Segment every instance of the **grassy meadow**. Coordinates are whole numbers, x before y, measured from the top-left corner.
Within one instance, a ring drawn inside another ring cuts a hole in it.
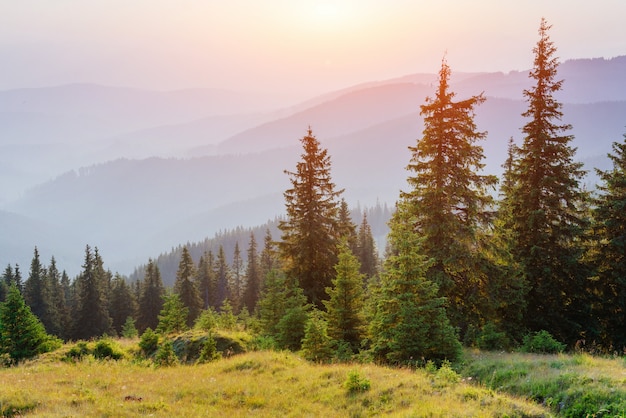
[[[285,351],[248,351],[252,345],[246,333],[220,331],[215,334],[218,348],[224,358],[201,364],[196,362],[204,333],[196,330],[170,337],[178,359],[173,366],[158,366],[153,356],[143,356],[136,339],[111,339],[66,344],[60,349],[14,367],[0,368],[0,416],[76,417],[195,416],[262,417],[358,417],[379,416],[424,417],[626,417],[626,361],[620,357],[601,357],[584,354],[565,354],[547,355],[466,350],[462,361],[456,364],[443,364],[439,369],[431,364],[421,369],[383,367],[373,364],[317,364],[306,361],[296,353]],[[119,360],[98,359],[93,355],[103,340]]]
[[[61,417],[96,416],[101,417],[170,416],[193,417],[197,416],[320,417],[398,416],[403,417],[439,416],[443,417],[550,416],[549,410],[530,401],[466,382],[448,366],[430,370],[397,369],[367,364],[320,365],[307,362],[296,354],[288,352],[262,351],[250,352],[204,364],[157,367],[149,361],[129,357],[118,360],[96,360],[90,355],[77,362],[60,361],[65,348],[16,367],[0,369],[0,410],[4,416],[32,416]]]

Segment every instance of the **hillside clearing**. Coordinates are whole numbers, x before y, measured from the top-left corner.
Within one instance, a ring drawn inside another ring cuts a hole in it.
[[[37,360],[17,367],[0,370],[0,410],[4,416],[147,416],[294,416],[427,416],[489,417],[496,416],[550,416],[548,410],[525,400],[461,382],[455,372],[443,373],[421,370],[396,369],[371,365],[314,365],[289,352],[253,352],[202,365],[157,368],[129,361],[96,361],[90,358],[75,364],[63,362]]]

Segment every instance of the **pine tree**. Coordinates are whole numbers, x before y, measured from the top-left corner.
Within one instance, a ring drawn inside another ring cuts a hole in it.
[[[61,280],[62,276],[57,267],[55,258],[52,256],[48,267],[46,271],[46,279],[47,285],[50,290],[50,301],[52,308],[47,315],[47,322],[43,323],[49,333],[64,338],[68,337],[67,330],[70,326],[70,319],[65,292]]]
[[[373,313],[369,326],[369,335],[372,353],[380,361],[395,364],[414,364],[428,360],[454,360],[460,355],[461,346],[446,315],[445,298],[438,296],[437,285],[426,278],[426,274],[430,263],[421,248],[424,244],[425,239],[416,235],[412,226],[417,220],[405,202],[399,202],[395,213],[390,223],[391,230],[389,236],[392,252],[386,260],[381,279],[380,289],[375,294]]]
[[[340,246],[337,266],[335,266],[336,276],[332,281],[332,286],[325,289],[330,299],[323,301],[326,308],[328,327],[328,335],[336,341],[347,343],[354,353],[359,349],[365,328],[364,309],[364,275],[359,273],[359,263],[345,240]]]
[[[263,334],[273,337],[278,334],[277,326],[280,320],[284,316],[286,309],[286,301],[285,286],[286,282],[284,274],[278,270],[271,270],[268,274],[265,281],[258,304],[259,310],[260,321]]]
[[[257,245],[254,233],[251,233],[247,254],[247,264],[245,276],[246,278],[246,285],[243,297],[243,305],[247,308],[248,312],[254,312],[258,301],[262,282],[261,277],[261,267],[259,261],[259,257],[257,253]]]
[[[602,324],[601,342],[607,347],[611,346],[621,351],[626,345],[626,330],[624,326],[626,322],[626,133],[621,143],[614,142],[612,146],[613,153],[608,155],[613,163],[613,169],[605,171],[596,170],[602,182],[598,187],[600,194],[595,200],[595,207],[593,211],[594,225],[594,233],[597,243],[591,256],[597,271],[601,300],[596,304],[595,311],[596,315],[601,318]]]
[[[200,296],[194,280],[196,275],[194,263],[187,247],[183,247],[181,258],[176,276],[176,279],[174,287],[175,291],[179,296],[184,306],[188,307],[188,316],[186,322],[188,327],[192,327],[193,323],[200,313],[202,305],[202,300]]]
[[[358,239],[356,229],[356,225],[353,223],[348,205],[346,201],[342,198],[340,202],[338,218],[339,235],[343,241],[345,239],[350,249],[353,253],[357,253],[357,241]]]
[[[309,316],[309,318],[305,326],[304,336],[302,342],[302,351],[304,358],[311,361],[322,362],[330,360],[332,356],[332,340],[327,331],[328,325],[322,311],[314,310]]]
[[[360,273],[364,274],[366,279],[370,279],[378,274],[378,264],[379,262],[376,247],[371,228],[367,219],[367,213],[364,212],[361,224],[359,226],[357,237],[357,250],[355,254],[358,258],[360,265]]]
[[[167,293],[163,299],[163,307],[158,317],[158,325],[156,329],[157,332],[164,335],[182,332],[188,328],[187,322],[189,317],[189,309],[182,301],[179,294],[175,293]]]
[[[201,298],[203,302],[203,309],[207,311],[210,307],[217,308],[217,279],[215,269],[215,258],[211,250],[207,250],[201,257],[198,264],[196,283]]]
[[[159,269],[154,261],[150,259],[146,268],[144,278],[141,287],[141,291],[138,303],[138,309],[137,328],[141,334],[148,328],[156,329],[158,322],[158,316],[163,306],[163,298],[165,291]]]
[[[309,301],[320,307],[326,297],[325,288],[329,286],[334,275],[333,268],[337,260],[337,246],[341,232],[338,219],[339,206],[336,198],[344,191],[336,191],[330,172],[331,166],[330,157],[326,149],[321,148],[320,144],[309,129],[307,134],[301,140],[304,152],[301,156],[302,160],[296,164],[296,172],[284,171],[289,175],[292,187],[284,192],[286,207],[287,219],[280,222],[279,227],[282,232],[282,240],[279,244],[280,253],[288,276],[298,281]]]
[[[109,304],[109,309],[112,321],[112,327],[118,336],[122,335],[123,328],[128,318],[133,318],[136,316],[137,302],[131,288],[123,277],[118,274],[116,274],[113,279]]]
[[[224,249],[222,245],[220,245],[218,252],[215,269],[215,272],[217,280],[217,298],[216,302],[217,304],[216,308],[221,307],[224,301],[228,296],[228,284],[230,281],[230,277],[231,273],[226,257]]]
[[[554,56],[556,49],[548,34],[550,27],[543,18],[539,30],[540,38],[534,50],[534,67],[529,74],[536,84],[524,93],[529,107],[522,115],[530,120],[523,126],[524,140],[522,146],[518,149],[512,175],[512,189],[508,198],[512,218],[511,233],[512,253],[515,261],[519,264],[529,288],[525,325],[532,331],[546,330],[561,340],[573,342],[584,333],[585,324],[590,317],[587,302],[583,296],[589,286],[586,282],[587,271],[579,261],[583,250],[582,240],[587,222],[580,209],[587,197],[578,185],[584,174],[581,163],[573,162],[575,149],[570,146],[573,136],[566,133],[572,126],[560,122],[563,115],[562,105],[552,96],[561,90],[563,81],[555,81],[559,60]]]
[[[266,233],[264,239],[264,246],[261,252],[260,257],[261,281],[262,282],[264,281],[270,271],[276,270],[280,268],[276,245],[273,240],[270,230],[266,228]],[[263,282],[261,284],[260,289],[263,289]]]
[[[474,120],[474,108],[485,100],[482,94],[460,101],[453,101],[455,94],[449,90],[450,69],[444,59],[439,74],[439,85],[434,98],[426,98],[426,104],[421,106],[421,114],[424,118],[424,134],[415,147],[410,147],[412,157],[407,169],[412,173],[407,180],[412,190],[401,193],[401,199],[409,203],[415,232],[425,238],[420,248],[424,256],[434,259],[426,272],[427,278],[438,286],[441,296],[447,297],[448,314],[453,325],[459,327],[463,335],[470,325],[482,321],[482,313],[492,302],[487,299],[487,277],[483,270],[485,261],[480,253],[482,249],[482,235],[490,223],[493,209],[493,200],[488,190],[494,188],[497,181],[496,176],[477,174],[483,167],[483,148],[475,143],[485,138],[486,134],[477,130]]]
[[[9,289],[5,302],[0,303],[0,354],[8,354],[12,362],[16,362],[33,357],[45,351],[47,343],[50,338],[46,333],[43,325],[39,319],[33,314],[31,310],[25,302],[18,288],[13,284]]]
[[[77,302],[75,318],[72,335],[74,339],[87,339],[100,336],[111,331],[111,319],[109,315],[106,291],[108,285],[104,270],[102,267],[102,260],[96,248],[93,254],[91,248],[87,245],[85,251],[85,258],[81,273],[76,280],[77,292]]]
[[[35,247],[30,269],[29,275],[24,284],[23,291],[23,296],[25,301],[32,311],[42,322],[45,326],[53,309],[49,287],[46,278],[46,268],[41,264],[38,249]]]
[[[9,264],[8,264],[3,274],[3,280],[6,285],[7,289],[13,285],[17,287],[20,292],[22,292],[22,288],[21,275],[18,264],[15,265],[15,269]]]
[[[235,313],[239,313],[242,306],[243,291],[244,287],[243,280],[244,276],[243,265],[243,261],[238,241],[235,244],[231,269],[231,280],[229,283],[229,299],[230,299]]]

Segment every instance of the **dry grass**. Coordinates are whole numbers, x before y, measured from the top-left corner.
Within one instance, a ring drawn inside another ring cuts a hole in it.
[[[440,378],[423,370],[413,371],[366,365],[314,365],[289,352],[253,352],[202,365],[159,368],[130,361],[96,361],[89,357],[76,364],[59,361],[53,356],[13,368],[0,370],[0,409],[6,414],[53,417],[82,416],[122,417],[159,416],[298,417],[422,416],[446,417],[549,416],[546,410],[534,404],[486,389]],[[345,385],[349,375],[370,383],[361,390],[351,390]]]

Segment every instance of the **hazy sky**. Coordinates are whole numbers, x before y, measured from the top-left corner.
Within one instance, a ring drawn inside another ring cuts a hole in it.
[[[276,91],[280,95],[305,96],[368,81],[395,77],[417,72],[437,72],[444,52],[453,71],[504,71],[528,69],[532,63],[532,49],[537,39],[537,31],[542,15],[553,25],[551,35],[561,59],[626,56],[626,1],[622,0],[336,0],[0,0],[0,89],[46,86],[77,82],[85,82],[166,90],[191,87],[218,87],[242,90]]]

